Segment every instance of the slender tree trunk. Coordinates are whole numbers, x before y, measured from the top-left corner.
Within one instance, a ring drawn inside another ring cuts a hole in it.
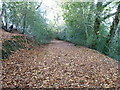
[[[6,14],[5,8],[5,4],[3,2],[2,4],[2,10],[0,14],[0,27],[1,29],[3,25],[4,27],[3,19],[2,21],[3,16],[2,18],[3,14]]]
[[[95,17],[94,29],[96,36],[97,36],[100,26],[101,22],[101,18],[100,14],[101,14],[103,10],[102,9],[102,2],[98,2],[97,5],[96,18]]]
[[[22,34],[26,33],[25,32],[26,24],[26,14],[25,12],[23,23],[23,30]]]
[[[119,27],[120,23],[120,13],[119,15],[120,11],[120,5],[119,3],[117,10],[117,12],[114,19],[113,20],[112,24],[110,28],[110,32],[108,36],[108,38],[106,42],[106,46],[104,47],[104,51],[107,52],[108,52],[108,47],[110,47],[110,45],[112,41],[112,40],[116,34],[117,32],[119,36],[120,32],[120,25]]]
[[[117,12],[114,19],[112,24],[110,28],[109,40],[108,38],[107,43],[111,43],[111,41],[115,35],[115,33],[117,29],[119,26],[118,27],[119,23],[120,13],[120,5],[119,3],[117,10]],[[120,30],[119,28],[118,30]]]
[[[26,22],[27,10],[26,12],[27,8],[27,3],[25,3],[24,13],[23,20],[23,30],[22,34],[26,33],[25,32],[26,26]]]
[[[106,16],[108,17],[101,18],[101,14],[103,11],[105,7],[106,7],[111,3],[113,2],[109,2],[104,5],[103,6],[103,2],[98,2],[96,8],[97,8],[95,21],[94,26],[94,30],[97,37],[98,33],[98,32],[100,28],[101,22],[106,19],[115,14],[115,13],[111,15]]]
[[[100,14],[101,14],[103,10],[102,7],[102,2],[98,2],[96,8],[97,9],[96,12],[96,16],[94,24],[94,28],[95,38],[92,45],[93,48],[96,49],[97,42],[96,42],[98,38],[98,32],[100,28],[101,22],[101,18]]]

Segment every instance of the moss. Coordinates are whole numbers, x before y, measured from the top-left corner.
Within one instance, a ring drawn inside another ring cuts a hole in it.
[[[25,43],[26,42],[24,37],[22,36],[13,36],[12,38],[19,42],[20,43]]]
[[[9,57],[9,55],[11,55],[13,51],[15,51],[21,48],[24,48],[24,46],[21,42],[13,40],[6,40],[2,45],[2,59],[5,59]]]

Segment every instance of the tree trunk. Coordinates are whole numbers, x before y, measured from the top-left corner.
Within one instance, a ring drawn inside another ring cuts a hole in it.
[[[96,17],[94,25],[94,29],[96,36],[97,36],[100,26],[101,22],[101,18],[100,15],[102,12],[103,11],[102,6],[102,2],[98,2],[97,5]]]
[[[27,10],[26,12],[27,7],[27,3],[24,4],[26,5],[24,9],[23,22],[23,30],[22,34],[26,33],[25,32],[26,24],[26,20]]]
[[[4,25],[2,18],[2,17],[5,12],[5,5],[6,4],[2,3],[2,10],[0,14],[0,27],[1,29]]]
[[[107,43],[111,43],[112,38],[115,36],[115,33],[117,29],[117,27],[119,31],[120,29],[118,28],[119,26],[118,27],[119,23],[120,13],[119,15],[120,11],[120,5],[119,3],[117,10],[117,12],[114,19],[112,24],[110,28],[109,40],[108,38]]]
[[[96,8],[97,9],[96,12],[96,16],[94,24],[94,28],[95,36],[95,42],[94,40],[92,46],[95,50],[96,48],[97,43],[96,42],[98,38],[98,32],[100,28],[101,22],[101,18],[100,14],[101,14],[103,10],[102,6],[102,2],[98,2]]]
[[[26,33],[25,32],[26,24],[26,14],[24,15],[23,26],[23,30],[22,34]]]
[[[112,24],[110,28],[110,32],[108,36],[108,38],[106,42],[106,46],[104,47],[104,51],[107,52],[108,52],[108,47],[110,47],[110,45],[112,42],[112,40],[116,34],[117,32],[119,36],[120,32],[120,25],[119,27],[120,23],[120,13],[119,15],[120,11],[120,5],[119,3],[117,10],[117,12],[114,19],[113,20]]]

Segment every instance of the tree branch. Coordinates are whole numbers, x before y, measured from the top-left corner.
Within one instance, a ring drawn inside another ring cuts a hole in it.
[[[3,9],[0,15],[0,19],[1,18],[3,14]]]
[[[107,7],[108,5],[112,3],[113,2],[110,2],[106,3],[104,6],[103,4],[103,8]]]
[[[110,17],[116,15],[114,14],[120,13],[120,12],[117,12],[110,14],[104,17],[103,20],[104,20]]]
[[[42,3],[41,1],[40,5],[37,6],[36,10],[41,7]]]

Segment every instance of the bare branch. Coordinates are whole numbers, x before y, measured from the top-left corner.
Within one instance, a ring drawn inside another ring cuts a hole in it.
[[[41,7],[42,3],[41,1],[40,5],[37,6],[36,10]]]
[[[115,15],[116,14],[120,14],[120,5],[119,3],[117,10],[117,12],[110,14],[104,17],[103,20],[104,20],[110,17]]]
[[[0,15],[0,19],[1,18],[3,14],[3,9]]]
[[[104,17],[103,20],[104,20],[112,16],[113,16],[119,12],[115,12],[115,13],[110,14]]]
[[[110,2],[106,3],[104,6],[103,4],[103,8],[107,7],[108,5],[112,3],[113,2]]]

